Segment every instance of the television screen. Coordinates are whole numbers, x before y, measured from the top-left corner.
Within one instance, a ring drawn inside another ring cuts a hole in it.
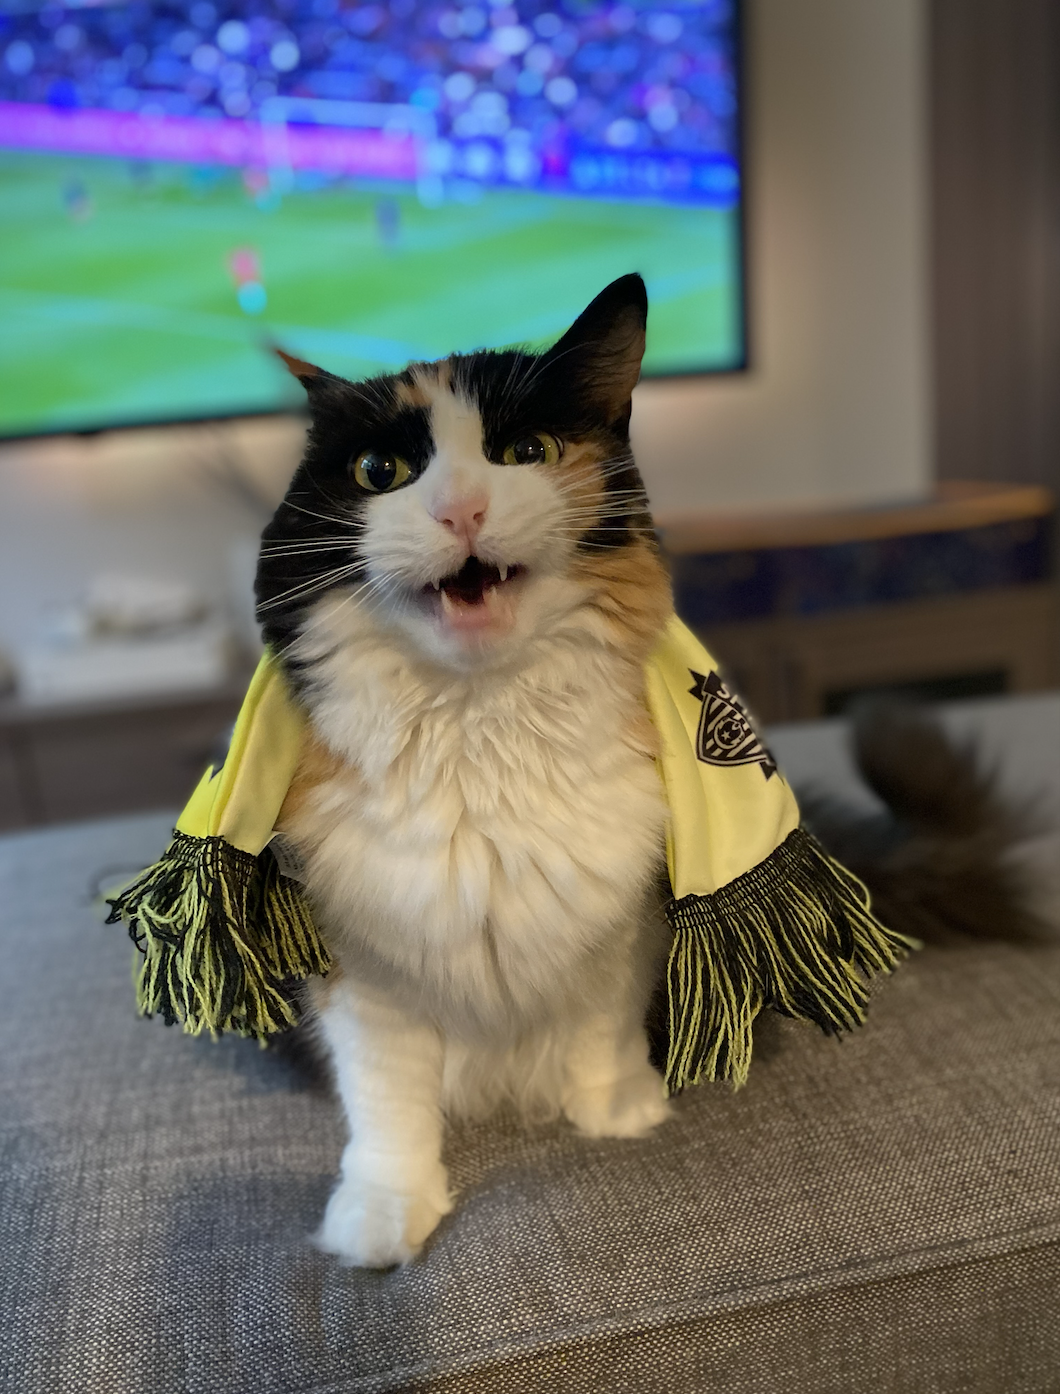
[[[400,0],[384,5],[348,0],[80,0],[4,5],[0,25],[0,433],[12,435],[270,411],[295,406],[301,395],[265,349],[271,343],[351,378],[472,347],[547,343],[611,279],[634,269],[646,276],[652,304],[646,372],[661,374],[733,370],[744,363],[740,181],[737,0],[597,3],[570,0]]]

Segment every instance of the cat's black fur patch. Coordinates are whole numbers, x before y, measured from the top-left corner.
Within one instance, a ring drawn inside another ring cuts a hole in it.
[[[335,568],[355,565],[361,514],[369,494],[352,478],[351,463],[363,450],[374,449],[399,454],[408,461],[413,478],[425,468],[433,449],[428,411],[398,402],[398,378],[375,378],[356,384],[323,372],[302,379],[307,390],[312,415],[305,455],[278,510],[264,531],[255,587],[259,618],[265,642],[282,652],[299,632],[305,610],[333,586],[347,586],[365,578],[360,565],[328,580]]]
[[[533,430],[546,430],[566,440],[595,444],[603,459],[607,515],[599,527],[586,530],[579,544],[584,549],[622,547],[640,533],[655,536],[642,481],[634,462],[629,439],[630,395],[639,373],[647,315],[647,295],[641,276],[633,274],[621,278],[603,290],[555,345],[541,355],[504,351],[457,355],[451,360],[454,384],[478,407],[484,423],[484,447],[487,458],[499,463],[509,442]]]
[[[579,394],[577,376],[564,372],[562,361],[548,362],[548,356],[505,351],[459,355],[450,361],[455,386],[480,412],[483,422],[483,445],[486,458],[501,465],[505,448],[514,440],[533,431],[548,431],[564,441],[593,444],[602,456],[607,515],[600,527],[587,529],[578,544],[583,548],[616,547],[629,543],[637,533],[652,530],[646,495],[630,448],[628,411],[610,422],[605,411]]]

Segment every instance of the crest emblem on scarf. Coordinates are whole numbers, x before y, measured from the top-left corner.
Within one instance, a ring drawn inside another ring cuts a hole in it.
[[[777,765],[755,731],[741,702],[727,687],[716,672],[704,676],[690,669],[695,685],[688,691],[703,703],[696,738],[696,754],[700,761],[715,766],[760,764],[767,781],[777,771]]]

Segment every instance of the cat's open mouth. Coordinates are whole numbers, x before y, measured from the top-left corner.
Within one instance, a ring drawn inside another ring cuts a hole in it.
[[[443,632],[452,638],[477,644],[495,639],[509,631],[514,621],[516,595],[520,588],[518,582],[527,569],[521,565],[496,565],[471,556],[458,570],[422,587],[420,594]]]
[[[474,556],[470,556],[460,569],[423,588],[423,593],[429,596],[435,593],[439,594],[444,608],[481,606],[486,603],[490,593],[509,585],[526,569],[519,565],[501,567],[485,562]]]

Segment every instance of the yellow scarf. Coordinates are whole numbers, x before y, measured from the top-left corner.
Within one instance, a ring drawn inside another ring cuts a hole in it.
[[[675,936],[668,967],[669,1019],[666,1078],[671,1091],[714,1077],[744,1083],[750,1059],[752,1021],[763,1006],[815,1022],[830,1034],[861,1024],[867,999],[864,973],[890,970],[915,944],[874,919],[864,885],[830,857],[800,824],[796,799],[706,650],[675,616],[646,666],[647,705],[661,740],[660,770],[670,811],[666,852],[673,898],[666,909]],[[223,766],[207,770],[177,822],[174,838],[164,856],[111,903],[110,922],[125,921],[144,956],[137,982],[140,1011],[180,1023],[191,1033],[229,1029],[263,1040],[298,1020],[296,984],[331,966],[300,884],[285,875],[268,845],[299,758],[306,716],[291,698],[279,663],[266,653],[249,686]]]

